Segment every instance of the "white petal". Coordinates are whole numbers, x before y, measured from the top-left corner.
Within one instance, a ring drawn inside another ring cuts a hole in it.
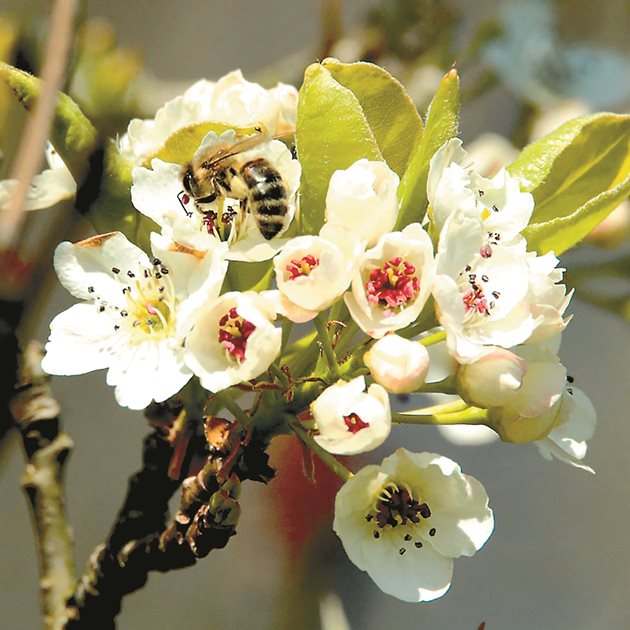
[[[76,183],[69,171],[65,166],[57,168],[44,170],[33,178],[27,192],[26,200],[23,206],[24,210],[37,210],[51,207],[61,201],[74,198],[76,191]],[[0,209],[6,210],[17,185],[17,180],[2,180],[0,184]]]

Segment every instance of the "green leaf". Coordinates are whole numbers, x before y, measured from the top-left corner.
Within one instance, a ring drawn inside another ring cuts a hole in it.
[[[537,251],[538,253],[543,254],[552,250],[557,256],[570,248],[580,241],[630,194],[630,173],[624,180],[612,188],[595,196],[569,215],[558,217],[542,223],[531,224],[523,232],[528,242],[528,249]]]
[[[144,166],[150,168],[151,160],[157,158],[163,161],[178,164],[182,164],[190,160],[207,133],[214,131],[219,135],[225,131],[231,129],[235,130],[236,134],[245,136],[260,132],[261,127],[238,127],[216,122],[205,121],[188,125],[177,130],[168,138],[162,147],[145,160]]]
[[[424,216],[427,205],[427,197],[426,186],[430,161],[437,150],[446,142],[457,135],[459,127],[459,113],[461,97],[459,83],[459,78],[455,69],[451,69],[443,78],[429,107],[424,133],[413,147],[409,164],[400,184],[399,193],[400,208],[397,224],[397,229],[401,229],[410,223],[420,221]]]
[[[346,64],[329,57],[321,63],[338,83],[352,91],[360,104],[382,154],[391,169],[402,177],[408,164],[413,146],[421,139],[423,129],[422,120],[416,109],[415,105],[400,82],[382,68],[371,63],[361,62]]]
[[[382,160],[382,154],[359,101],[352,91],[338,83],[326,68],[319,64],[313,64],[306,69],[304,81],[299,93],[296,140],[297,149],[302,168],[301,187],[301,232],[316,234],[324,223],[325,200],[330,178],[335,170],[347,168],[359,159]]]
[[[517,160],[507,170],[521,179],[523,189],[533,194],[536,204],[530,224],[539,224],[573,214],[576,210],[601,193],[617,186],[630,172],[630,116],[604,113],[579,118],[569,121],[550,134],[526,147]]]
[[[258,292],[269,289],[273,276],[274,267],[270,260],[258,262],[230,261],[226,278],[229,291],[245,291],[252,290]]]
[[[82,112],[76,103],[68,96],[58,91],[58,96],[50,131],[50,141],[68,167],[77,182],[81,182],[85,175],[89,157],[98,146],[98,134],[95,128]],[[9,86],[26,110],[31,110],[34,106],[41,93],[41,80],[26,72],[4,63],[0,63],[0,78]]]
[[[511,174],[520,178],[522,188],[532,193],[536,204],[529,227],[524,231],[530,248],[542,253],[552,250],[558,254],[578,243],[628,195],[627,182],[630,172],[630,116],[604,113],[572,119],[550,134],[528,146],[508,169]]]

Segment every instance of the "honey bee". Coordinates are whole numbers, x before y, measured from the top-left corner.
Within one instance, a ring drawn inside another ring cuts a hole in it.
[[[203,220],[209,231],[214,228],[217,217],[216,213],[203,211],[203,204],[213,203],[219,196],[238,199],[244,212],[251,212],[261,234],[266,240],[270,240],[284,230],[289,208],[287,188],[280,174],[273,164],[263,158],[244,160],[240,158],[240,154],[271,138],[257,127],[257,134],[236,142],[230,142],[196,153],[192,161],[182,167],[181,176],[183,191],[179,193],[178,197],[187,214],[192,215],[185,208],[191,197],[196,207],[204,216]],[[225,224],[234,220],[236,213],[231,206],[222,214],[221,219]]]

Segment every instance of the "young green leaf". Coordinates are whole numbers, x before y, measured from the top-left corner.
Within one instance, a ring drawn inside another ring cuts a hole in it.
[[[508,167],[508,171],[521,179],[523,189],[533,194],[536,204],[531,223],[541,223],[573,213],[576,209],[605,190],[613,188],[624,179],[630,170],[630,116],[604,113],[577,118],[569,121],[550,134],[526,147],[516,161]]]
[[[98,145],[98,133],[94,127],[71,98],[63,93],[59,92],[54,115],[50,131],[50,141],[68,167],[75,179],[80,182],[86,174],[86,168],[89,157]],[[32,110],[41,92],[41,80],[26,72],[4,63],[0,63],[0,77],[10,88],[26,110]]]
[[[301,211],[301,228],[304,233],[317,233],[324,222],[325,202],[329,181],[334,171],[347,168],[360,159],[381,160],[382,156],[375,137],[359,101],[352,91],[338,83],[326,68],[319,64],[313,64],[306,69],[304,81],[299,94],[296,140],[298,154],[302,167],[300,207]]]
[[[597,195],[568,215],[555,218],[545,222],[532,224],[523,232],[528,242],[528,249],[537,251],[540,255],[553,250],[557,256],[572,247],[580,241],[630,194],[630,173],[624,180],[612,188]]]
[[[346,64],[329,57],[321,63],[337,82],[352,91],[358,100],[383,156],[389,167],[402,177],[407,167],[413,146],[420,141],[423,129],[422,120],[413,102],[402,85],[384,69],[371,63],[361,62]]]
[[[427,204],[427,197],[426,186],[430,161],[437,149],[450,139],[457,135],[459,127],[459,111],[461,97],[459,83],[459,78],[455,69],[451,69],[442,80],[428,110],[426,125],[423,134],[416,143],[412,151],[408,167],[401,181],[399,192],[400,208],[397,225],[398,230],[412,222],[422,220]]]

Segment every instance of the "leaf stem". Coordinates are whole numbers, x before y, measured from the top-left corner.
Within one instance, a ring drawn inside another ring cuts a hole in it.
[[[471,425],[475,425],[486,424],[487,416],[487,410],[475,407],[470,407],[459,412],[449,413],[440,413],[425,415],[407,415],[403,413],[396,413],[392,414],[392,421],[397,423],[404,424],[441,425],[458,425],[462,424]]]
[[[446,339],[446,330],[442,330],[435,333],[424,338],[419,340],[420,343],[426,347],[434,345],[443,341]]]
[[[294,416],[289,414],[285,414],[285,418],[290,427],[304,445],[311,449],[325,465],[345,482],[349,480],[354,475],[334,457],[320,446],[301,425],[299,420]]]
[[[240,405],[231,398],[225,391],[214,393],[214,398],[227,410],[231,413],[239,424],[244,428],[250,424],[250,418],[240,406]]]

